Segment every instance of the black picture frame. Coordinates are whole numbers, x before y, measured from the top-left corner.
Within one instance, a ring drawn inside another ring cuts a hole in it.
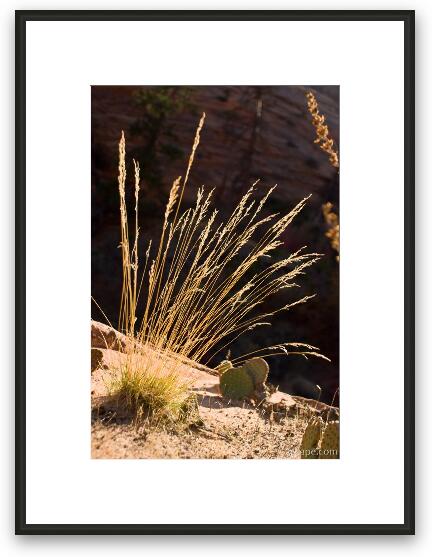
[[[414,534],[415,505],[414,500],[415,479],[414,474],[414,374],[415,365],[414,344],[414,216],[414,181],[415,177],[414,160],[414,70],[414,37],[415,11],[203,11],[78,11],[16,11],[15,62],[15,84],[16,152],[15,169],[16,191],[16,297],[15,301],[16,313],[16,387],[15,410],[16,433],[15,456],[15,534],[234,534]],[[107,21],[144,20],[183,21],[187,20],[242,21],[402,21],[404,25],[404,199],[404,306],[404,394],[404,524],[309,524],[169,524],[26,524],[26,374],[26,197],[26,21],[71,21]]]

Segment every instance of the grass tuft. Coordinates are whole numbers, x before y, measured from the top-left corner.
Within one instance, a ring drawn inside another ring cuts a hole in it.
[[[193,396],[189,392],[189,384],[178,377],[173,373],[160,374],[151,372],[138,366],[128,363],[121,366],[120,373],[111,383],[109,388],[111,396],[115,397],[120,405],[128,410],[141,421],[145,419],[153,422],[185,422],[191,419],[195,406]]]

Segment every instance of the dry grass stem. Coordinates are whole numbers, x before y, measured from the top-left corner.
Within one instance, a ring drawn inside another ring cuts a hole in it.
[[[319,113],[319,106],[315,97],[311,91],[306,94],[307,99],[308,109],[312,116],[312,123],[315,128],[316,134],[316,138],[314,142],[320,144],[320,148],[329,155],[329,160],[332,166],[339,169],[339,160],[338,153],[334,145],[334,140],[331,138],[328,126],[325,123],[325,116]]]

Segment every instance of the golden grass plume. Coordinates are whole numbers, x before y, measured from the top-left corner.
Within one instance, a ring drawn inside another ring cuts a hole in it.
[[[329,161],[332,166],[339,169],[339,158],[338,153],[334,145],[334,140],[331,138],[328,126],[325,122],[326,119],[324,115],[319,113],[319,105],[313,93],[309,91],[306,95],[307,101],[308,109],[312,116],[312,123],[316,132],[316,138],[313,142],[320,144],[320,148],[329,155]]]
[[[140,350],[143,354],[140,366],[132,366],[132,357],[114,387],[130,401],[145,400],[151,404],[164,398],[160,388],[165,387],[165,403],[181,400],[188,385],[177,374],[183,358],[210,365],[216,356],[243,335],[258,327],[271,326],[271,316],[305,302],[313,296],[304,296],[289,303],[283,301],[282,293],[298,286],[297,282],[320,257],[318,253],[306,253],[304,248],[274,261],[275,250],[283,245],[281,238],[289,225],[304,207],[308,198],[302,200],[286,214],[263,215],[263,210],[275,187],[270,188],[259,200],[255,199],[256,183],[250,187],[225,221],[218,221],[218,209],[211,210],[213,190],[198,189],[194,206],[182,210],[181,205],[205,119],[203,114],[196,132],[184,179],[179,177],[173,182],[167,202],[158,245],[153,252],[151,241],[145,253],[143,270],[140,275],[138,210],[140,189],[140,167],[134,160],[134,183],[135,205],[133,226],[129,224],[126,203],[126,145],[123,131],[119,144],[119,185],[123,282],[120,309],[119,327],[132,341],[134,357]],[[310,355],[327,359],[316,347],[307,344],[287,342],[256,351],[261,356],[301,354],[306,358]],[[275,310],[263,311],[261,305],[270,298],[279,302]],[[148,349],[159,356],[154,359],[148,357]],[[250,355],[246,354],[234,359],[239,363]],[[134,229],[134,237],[130,238],[130,229]]]

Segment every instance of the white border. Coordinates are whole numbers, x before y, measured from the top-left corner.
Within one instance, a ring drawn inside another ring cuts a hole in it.
[[[27,523],[403,523],[403,111],[403,22],[242,22],[122,22],[28,22],[27,27],[27,247],[27,362]],[[341,211],[342,221],[341,296],[341,353],[343,458],[339,461],[118,461],[90,460],[88,425],[88,327],[90,283],[90,84],[218,84],[341,84]],[[270,479],[265,506],[249,487],[257,475]],[[233,505],[230,493],[239,493]],[[221,495],[219,501],[208,492]]]

